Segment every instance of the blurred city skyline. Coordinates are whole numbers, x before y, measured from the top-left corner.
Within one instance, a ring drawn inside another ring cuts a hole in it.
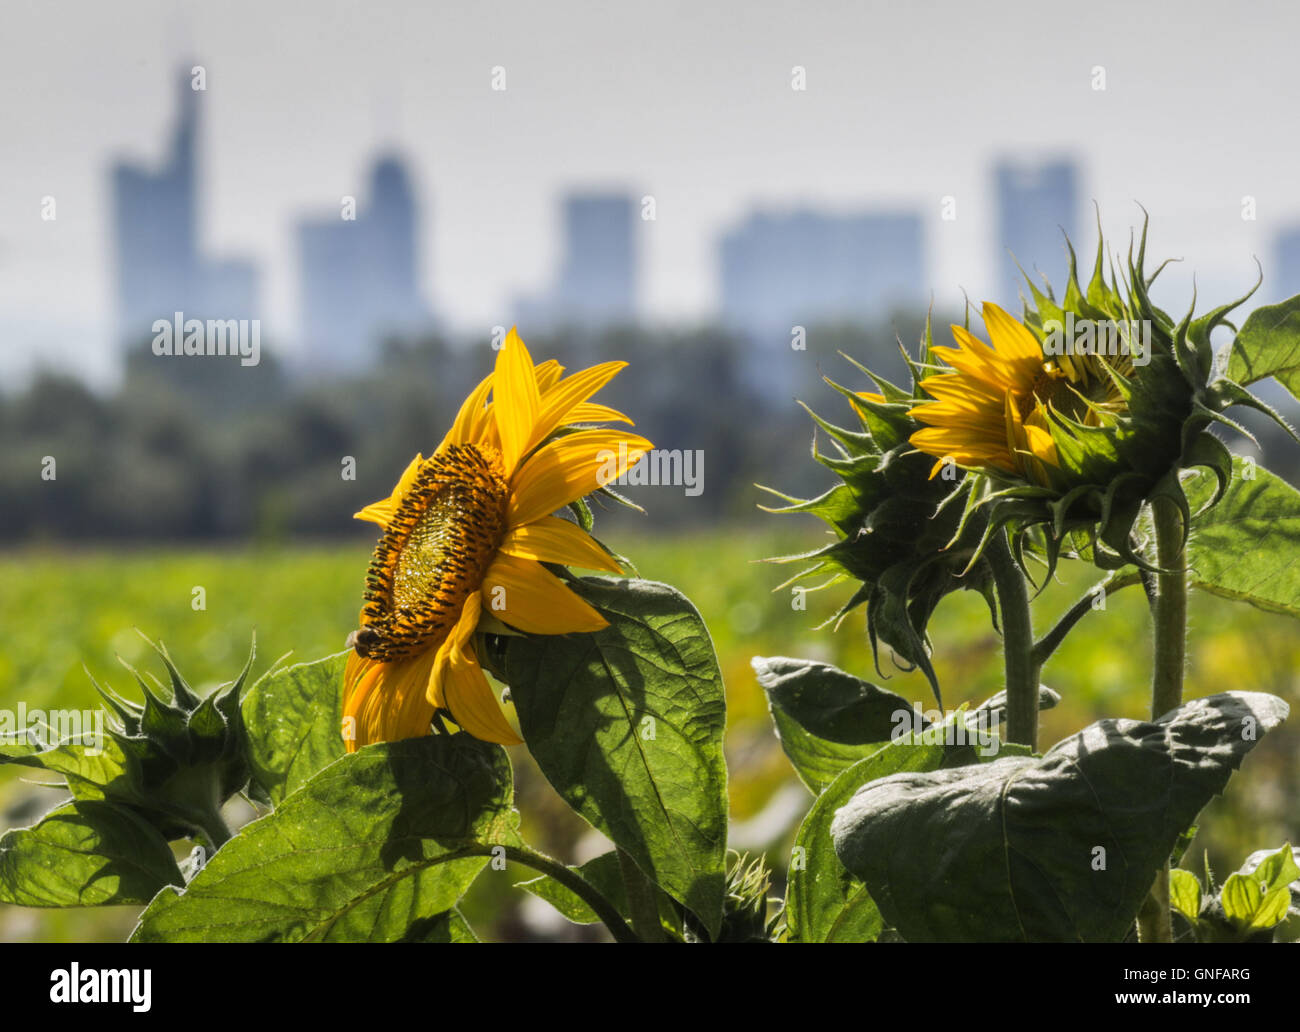
[[[633,207],[630,274],[637,316],[651,324],[733,323],[747,308],[728,284],[727,246],[767,220],[767,248],[781,245],[772,225],[826,241],[855,218],[903,218],[897,284],[879,295],[958,306],[963,295],[1006,301],[1014,265],[1002,246],[1013,239],[1057,241],[1053,255],[1016,254],[1060,278],[1060,231],[1030,205],[1008,226],[1007,182],[1051,168],[1063,169],[1078,200],[1064,225],[1090,251],[1094,199],[1114,244],[1150,210],[1155,255],[1183,257],[1205,298],[1247,290],[1263,262],[1267,300],[1300,273],[1300,205],[1285,169],[1295,167],[1293,145],[1262,136],[1258,96],[1285,96],[1286,75],[1265,56],[1297,13],[1278,6],[1264,38],[1235,24],[1215,29],[1215,89],[1187,68],[1208,51],[1209,9],[1181,6],[1178,25],[1159,23],[1170,53],[1140,45],[1145,13],[1123,7],[1125,37],[1097,31],[1097,12],[1045,61],[1033,44],[1064,24],[1058,15],[1008,4],[1005,26],[980,22],[958,6],[939,5],[944,18],[994,31],[1017,56],[1024,77],[980,75],[989,51],[972,44],[960,68],[953,25],[926,52],[916,16],[884,7],[831,5],[817,11],[769,3],[766,29],[693,8],[698,34],[677,40],[681,22],[571,5],[582,29],[561,38],[554,20],[517,4],[459,13],[340,5],[327,23],[290,3],[271,13],[233,3],[222,15],[135,2],[110,17],[90,6],[66,29],[38,5],[17,6],[1,52],[16,84],[0,108],[10,146],[0,151],[0,259],[0,370],[10,382],[40,362],[107,383],[116,375],[120,260],[113,229],[128,213],[109,196],[110,167],[162,170],[177,117],[176,72],[203,65],[193,248],[208,282],[241,292],[255,276],[265,336],[294,348],[314,333],[303,323],[304,259],[320,253],[308,225],[323,231],[346,195],[365,213],[380,163],[411,197],[413,282],[400,291],[415,326],[425,314],[454,335],[483,339],[506,319],[560,317],[577,284],[604,282],[571,252],[576,205],[596,198]],[[1215,146],[1227,113],[1242,144],[1234,158]],[[1177,270],[1178,302],[1190,296],[1191,277]],[[653,198],[654,220],[639,218],[645,197]]]

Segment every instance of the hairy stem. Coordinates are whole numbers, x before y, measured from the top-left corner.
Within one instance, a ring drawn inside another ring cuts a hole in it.
[[[1158,569],[1154,607],[1154,655],[1152,689],[1152,718],[1157,719],[1181,704],[1186,652],[1187,573],[1182,512],[1172,500],[1157,496],[1152,502]],[[1157,874],[1149,896],[1139,914],[1139,938],[1144,942],[1172,942],[1172,926],[1169,902],[1169,866],[1167,862]]]
[[[997,598],[1003,638],[1007,703],[1007,740],[1025,745],[1037,752],[1038,710],[1038,680],[1039,666],[1034,657],[1034,639],[1026,578],[1012,555],[1005,531],[998,533],[990,543],[985,553],[991,567]]]

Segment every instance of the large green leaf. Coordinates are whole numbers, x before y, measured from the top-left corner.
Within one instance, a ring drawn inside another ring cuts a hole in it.
[[[831,831],[840,860],[865,883],[887,921],[910,941],[1119,941],[1130,930],[1138,908],[1179,837],[1262,735],[1286,717],[1287,704],[1274,696],[1257,693],[1224,693],[1184,704],[1154,722],[1111,720],[1096,723],[1053,747],[1041,758],[1004,758],[985,765],[890,776],[864,785],[835,817]]]
[[[837,743],[859,745],[888,741],[901,725],[910,729],[916,720],[915,707],[900,696],[820,661],[782,657],[753,657],[751,664],[773,707],[783,710],[814,736]]]
[[[1300,492],[1267,470],[1234,458],[1232,479],[1219,504],[1194,518],[1187,551],[1190,580],[1199,588],[1221,596],[1247,601],[1261,608],[1300,617]],[[1213,476],[1202,474],[1186,482],[1185,491],[1193,513],[1210,499],[1216,484]]]
[[[0,840],[0,902],[35,907],[60,907],[147,903],[165,885],[182,885],[183,878],[170,848],[155,827],[131,810],[107,801],[89,799],[70,802],[56,808],[33,827],[8,831]]]
[[[810,733],[783,709],[773,704],[771,713],[777,736],[785,753],[799,778],[814,795],[819,795],[844,771],[866,757],[879,750],[884,743],[878,742],[861,745],[846,745],[820,738]]]
[[[345,651],[313,662],[271,671],[250,689],[241,705],[249,744],[253,781],[273,804],[299,788],[308,779],[346,753],[341,730],[344,669],[349,652]]]
[[[710,636],[699,614],[685,597],[666,585],[646,581],[585,578],[571,582],[574,589],[607,617],[610,626],[598,632],[565,636],[509,637],[499,664],[515,704],[524,738],[545,776],[576,811],[628,853],[647,876],[697,914],[712,936],[721,924],[727,820],[726,773],[722,745],[726,711],[723,684]]]
[[[802,781],[815,795],[821,792],[844,770],[879,749],[904,724],[909,728],[918,722],[924,727],[924,718],[902,697],[820,661],[782,657],[755,657],[750,661],[757,678],[768,696],[773,721],[782,747]]]
[[[849,872],[835,854],[830,829],[837,811],[846,804],[863,784],[900,772],[937,770],[944,761],[945,745],[911,740],[878,746],[873,753],[840,773],[820,795],[802,823],[796,837],[789,875],[785,913],[791,942],[855,942],[876,941],[885,925],[877,907],[862,880]]]
[[[1279,304],[1256,309],[1246,320],[1230,348],[1227,377],[1244,386],[1272,376],[1295,396],[1300,398],[1300,295]]]
[[[874,941],[884,928],[884,921],[863,882],[848,871],[834,854],[830,829],[836,813],[865,784],[897,773],[926,771],[990,761],[1000,753],[1017,752],[1024,748],[999,741],[988,725],[974,724],[975,716],[961,708],[940,724],[925,722],[915,725],[915,733],[895,737],[891,742],[858,748],[870,750],[868,755],[842,768],[830,781],[804,819],[797,834],[790,869],[785,912],[791,941],[820,942]],[[979,707],[975,713],[999,706],[997,695]],[[1043,700],[1056,696],[1044,689]]]
[[[307,781],[271,814],[246,827],[214,856],[182,893],[162,892],[144,913],[132,939],[142,941],[394,941],[422,933],[429,920],[452,908],[486,863],[485,846],[518,842],[509,763],[503,750],[458,733],[373,745],[340,759]]]

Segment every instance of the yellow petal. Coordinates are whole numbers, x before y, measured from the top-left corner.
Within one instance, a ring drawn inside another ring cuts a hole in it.
[[[514,470],[524,453],[524,448],[538,419],[541,403],[534,366],[526,347],[513,327],[497,356],[493,387],[493,412],[500,437],[503,462],[507,474]]]
[[[465,399],[450,429],[439,447],[438,451],[443,451],[450,443],[460,445],[478,441],[482,432],[483,425],[487,417],[486,403],[494,381],[494,373],[489,373]]]
[[[553,516],[547,516],[509,531],[499,547],[500,552],[520,558],[617,573],[623,572],[616,560],[607,553],[585,532],[575,524]]]
[[[536,366],[535,371],[539,390],[543,394],[558,382],[565,368],[556,359],[549,359]]]
[[[1035,360],[1042,363],[1044,356],[1041,346],[1030,330],[999,306],[990,302],[984,302],[982,309],[983,319],[993,345],[999,353],[1014,360]]]
[[[515,745],[523,743],[506,720],[491,686],[472,652],[456,647],[446,649],[440,672],[443,690],[452,719],[465,731],[477,739],[502,745]]]
[[[561,580],[534,561],[499,554],[484,576],[481,592],[482,603],[493,614],[512,627],[529,633],[546,634],[561,634],[601,630],[608,623],[597,611],[568,588]]]
[[[346,742],[349,752],[373,742],[399,740],[429,734],[434,707],[427,700],[427,685],[435,660],[434,649],[419,655],[392,662],[381,662],[359,658],[356,664],[349,658],[345,683],[346,696],[344,710],[345,725],[354,724],[355,738]]]
[[[354,514],[353,519],[368,521],[386,527],[391,519],[396,507],[387,499],[367,506],[362,510]]]
[[[643,438],[616,430],[599,429],[579,431],[557,439],[540,448],[526,461],[513,478],[508,520],[511,528],[535,521],[594,491],[619,477],[653,446]]]
[[[611,380],[620,370],[626,367],[627,362],[607,362],[576,373],[560,381],[542,395],[540,411],[520,454],[526,455],[561,425],[573,421],[568,417],[575,406],[584,402]]]
[[[578,405],[570,412],[567,422],[575,423],[621,422],[630,425],[635,425],[630,417],[617,410],[605,405],[589,402],[585,402]]]
[[[424,460],[422,454],[418,455],[408,464],[389,498],[378,501],[367,506],[362,510],[354,514],[354,518],[373,522],[386,527],[394,512],[407,491],[417,478],[420,466]]]

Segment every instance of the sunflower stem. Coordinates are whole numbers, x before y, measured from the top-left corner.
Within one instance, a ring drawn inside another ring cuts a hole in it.
[[[994,536],[985,553],[991,567],[997,598],[1003,638],[1007,705],[1007,740],[1037,751],[1039,663],[1035,659],[1035,646],[1026,577],[1012,555],[1005,530]]]
[[[1088,612],[1101,607],[1097,602],[1123,588],[1140,582],[1140,575],[1136,572],[1119,577],[1112,575],[1095,585],[1060,618],[1056,625],[1034,645],[1033,658],[1040,668],[1061,644],[1072,629]]]
[[[545,874],[571,891],[587,904],[608,929],[615,940],[620,943],[641,941],[606,897],[580,875],[568,867],[526,846],[502,845],[477,845],[466,850],[465,855],[492,856],[495,849],[500,848],[506,858]]]
[[[626,888],[632,927],[639,938],[646,942],[662,942],[665,938],[659,915],[657,889],[643,873],[629,854],[620,848],[616,849],[622,877]]]
[[[1187,589],[1187,570],[1182,512],[1172,500],[1157,496],[1151,503],[1154,526],[1158,569],[1154,607],[1154,654],[1152,688],[1152,719],[1157,719],[1181,705],[1186,653]],[[1140,940],[1144,942],[1172,942],[1172,924],[1169,901],[1169,865],[1167,860],[1157,876],[1138,918]]]

